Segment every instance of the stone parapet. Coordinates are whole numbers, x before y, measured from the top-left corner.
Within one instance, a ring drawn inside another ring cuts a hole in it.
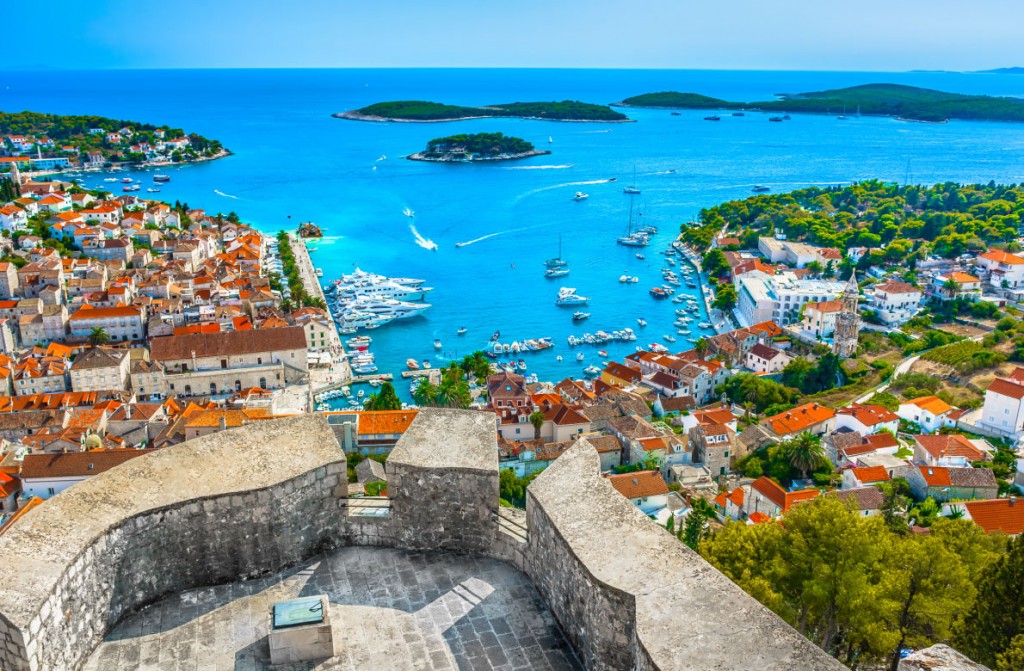
[[[343,545],[374,545],[416,550],[449,550],[499,558],[526,572],[552,610],[586,668],[648,671],[693,670],[830,671],[844,668],[643,515],[601,477],[598,453],[584,440],[556,460],[528,489],[526,513],[499,511],[499,466],[493,414],[428,408],[420,412],[387,461],[389,500],[347,499],[346,458],[324,417],[315,415],[255,424],[194,440],[141,457],[69,489],[28,514],[0,539],[0,564],[18,573],[0,584],[0,667],[6,671],[68,671],[78,668],[108,630],[127,615],[169,593],[275,572],[326,550]]]
[[[527,514],[530,528],[526,571],[554,613],[587,669],[634,669],[641,671],[699,669],[782,671],[839,671],[846,667],[814,645],[643,514],[601,477],[598,452],[583,439],[546,469],[527,489]]]
[[[4,580],[0,587],[0,635],[9,644],[0,649],[0,668],[11,671],[76,668],[110,627],[126,615],[168,593],[245,578],[281,569],[337,545],[344,519],[337,488],[346,478],[345,459],[323,417],[309,415],[277,422],[264,422],[194,440],[144,456],[74,486],[31,512],[0,540],[0,564],[17,572],[17,578]]]

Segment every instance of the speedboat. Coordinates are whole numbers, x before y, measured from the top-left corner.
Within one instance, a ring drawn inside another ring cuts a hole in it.
[[[417,361],[413,358],[409,358],[406,362],[407,368],[410,370],[419,370],[419,365]]]
[[[642,318],[637,318],[637,322],[640,327],[645,327],[647,324],[646,320]]]
[[[574,194],[573,200],[578,201],[582,201],[588,198],[588,194],[578,191]]]
[[[603,350],[599,350],[598,353],[599,356],[604,358],[608,357],[608,355],[607,351]]]
[[[124,184],[131,184],[133,180],[128,177],[126,177],[121,179],[121,183]]]
[[[635,186],[628,186],[623,188],[623,193],[633,195],[641,194],[641,190]]]
[[[147,188],[147,192],[152,193],[156,193],[161,191],[161,189],[157,188]]]
[[[578,311],[573,314],[573,321],[582,321],[587,319],[590,317],[590,313],[582,312],[583,311]]]
[[[576,360],[579,361],[583,361],[585,356],[583,352],[579,352],[576,356]]]
[[[706,121],[720,121],[721,119],[720,117],[716,115],[711,115],[713,116],[704,117],[705,122]]]
[[[548,268],[544,274],[546,278],[551,279],[567,276],[570,272],[570,269],[565,266],[555,268]]]
[[[109,178],[104,178],[104,181],[107,182],[117,182],[118,180],[117,178],[111,177]]]
[[[442,343],[439,339],[435,339],[434,342],[434,348],[440,350],[442,347]]]
[[[169,176],[161,174],[157,174],[153,176],[153,182],[168,182],[172,179]]]
[[[770,123],[771,122],[782,122],[784,118],[776,116],[774,116],[769,118]]]
[[[584,374],[590,377],[595,377],[599,375],[601,371],[598,367],[591,365],[584,369]]]
[[[460,327],[457,331],[457,335],[461,336],[468,332],[468,329],[465,327]]]
[[[500,337],[500,331],[495,331],[492,335],[490,339],[491,343],[497,341]]]
[[[698,326],[703,329],[711,329],[713,325],[707,322],[699,322]]]
[[[414,218],[415,216],[415,212],[411,209],[407,207],[402,211],[404,215],[410,218]]]
[[[751,190],[755,193],[762,193],[770,191],[770,187],[765,186],[760,184],[756,184]]]
[[[519,370],[524,371],[527,369],[527,365],[525,361],[526,360],[520,359],[517,362],[517,366]]]
[[[650,295],[657,299],[663,299],[668,297],[671,295],[670,291],[663,287],[654,287],[649,290]]]
[[[634,256],[639,260],[645,260],[645,255],[640,253],[638,253]]]

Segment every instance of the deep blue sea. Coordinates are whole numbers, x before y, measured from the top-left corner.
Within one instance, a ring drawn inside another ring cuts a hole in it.
[[[173,170],[159,197],[216,212],[234,211],[267,233],[311,219],[327,233],[312,256],[328,280],[355,267],[384,274],[425,278],[432,288],[426,315],[371,331],[381,371],[403,371],[405,360],[460,355],[484,346],[493,331],[500,329],[503,341],[552,336],[557,348],[523,357],[542,380],[558,380],[599,362],[595,347],[586,347],[582,365],[565,344],[568,334],[634,327],[643,345],[674,333],[674,303],[654,301],[646,291],[661,282],[661,251],[702,207],[750,195],[753,184],[765,184],[777,192],[808,185],[841,184],[872,178],[916,182],[1024,182],[1024,124],[955,122],[939,125],[908,123],[882,118],[795,115],[790,122],[777,124],[756,113],[711,124],[699,110],[672,117],[667,110],[626,110],[637,123],[603,124],[507,120],[480,120],[435,124],[366,123],[333,119],[330,114],[385,100],[422,99],[467,105],[563,99],[609,104],[635,94],[667,90],[691,91],[733,100],[762,100],[781,92],[805,92],[875,82],[891,82],[965,93],[1024,96],[1024,76],[938,73],[893,73],[581,70],[255,70],[0,72],[0,109],[99,115],[178,126],[222,141],[235,155],[222,160]],[[439,165],[402,160],[438,135],[496,130],[528,139],[553,154],[499,165]],[[645,223],[660,227],[644,261],[614,242],[628,222],[629,198],[621,192],[634,173],[642,194],[635,203]],[[553,305],[559,286],[571,286],[590,298],[591,320],[574,326],[570,309]],[[542,260],[556,254],[560,234],[572,274],[559,280],[544,279]],[[609,355],[619,359],[634,349],[633,344],[608,344]],[[618,284],[623,272],[640,276],[639,285]],[[440,246],[435,253],[418,244],[417,235]],[[590,194],[584,203],[571,200],[577,190]],[[470,333],[458,338],[455,330],[464,324]],[[436,337],[444,344],[439,355],[432,346]],[[637,327],[638,316],[650,322],[644,330]],[[415,220],[402,215],[405,208],[415,210]],[[100,176],[85,181],[102,187]]]

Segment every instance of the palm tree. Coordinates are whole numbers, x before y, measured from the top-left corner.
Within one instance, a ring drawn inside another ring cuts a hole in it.
[[[88,337],[88,343],[94,347],[104,345],[110,341],[110,335],[101,327],[97,327],[92,329]]]
[[[535,429],[535,439],[539,439],[542,427],[545,421],[545,417],[543,411],[537,410],[530,414],[528,419]]]
[[[807,478],[808,471],[818,468],[826,458],[825,453],[819,438],[806,431],[787,441],[784,446],[790,464],[801,471],[803,480]]]
[[[703,337],[698,338],[694,346],[695,350],[700,358],[703,360],[709,348],[709,344],[706,338],[702,336]]]
[[[943,284],[942,287],[946,294],[951,298],[955,297],[959,287],[958,283],[952,278],[948,278]]]
[[[428,379],[424,379],[417,387],[413,393],[413,397],[417,404],[421,406],[427,406],[435,403],[438,393],[438,388]]]

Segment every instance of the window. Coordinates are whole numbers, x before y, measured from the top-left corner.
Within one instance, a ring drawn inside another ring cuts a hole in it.
[[[228,363],[227,359],[221,359],[221,367],[222,369],[226,369],[228,367]]]
[[[56,494],[55,488],[51,488],[48,488],[48,493],[51,497],[52,496]]]
[[[257,359],[257,363],[258,365],[262,365],[263,362],[262,357],[258,357]]]

